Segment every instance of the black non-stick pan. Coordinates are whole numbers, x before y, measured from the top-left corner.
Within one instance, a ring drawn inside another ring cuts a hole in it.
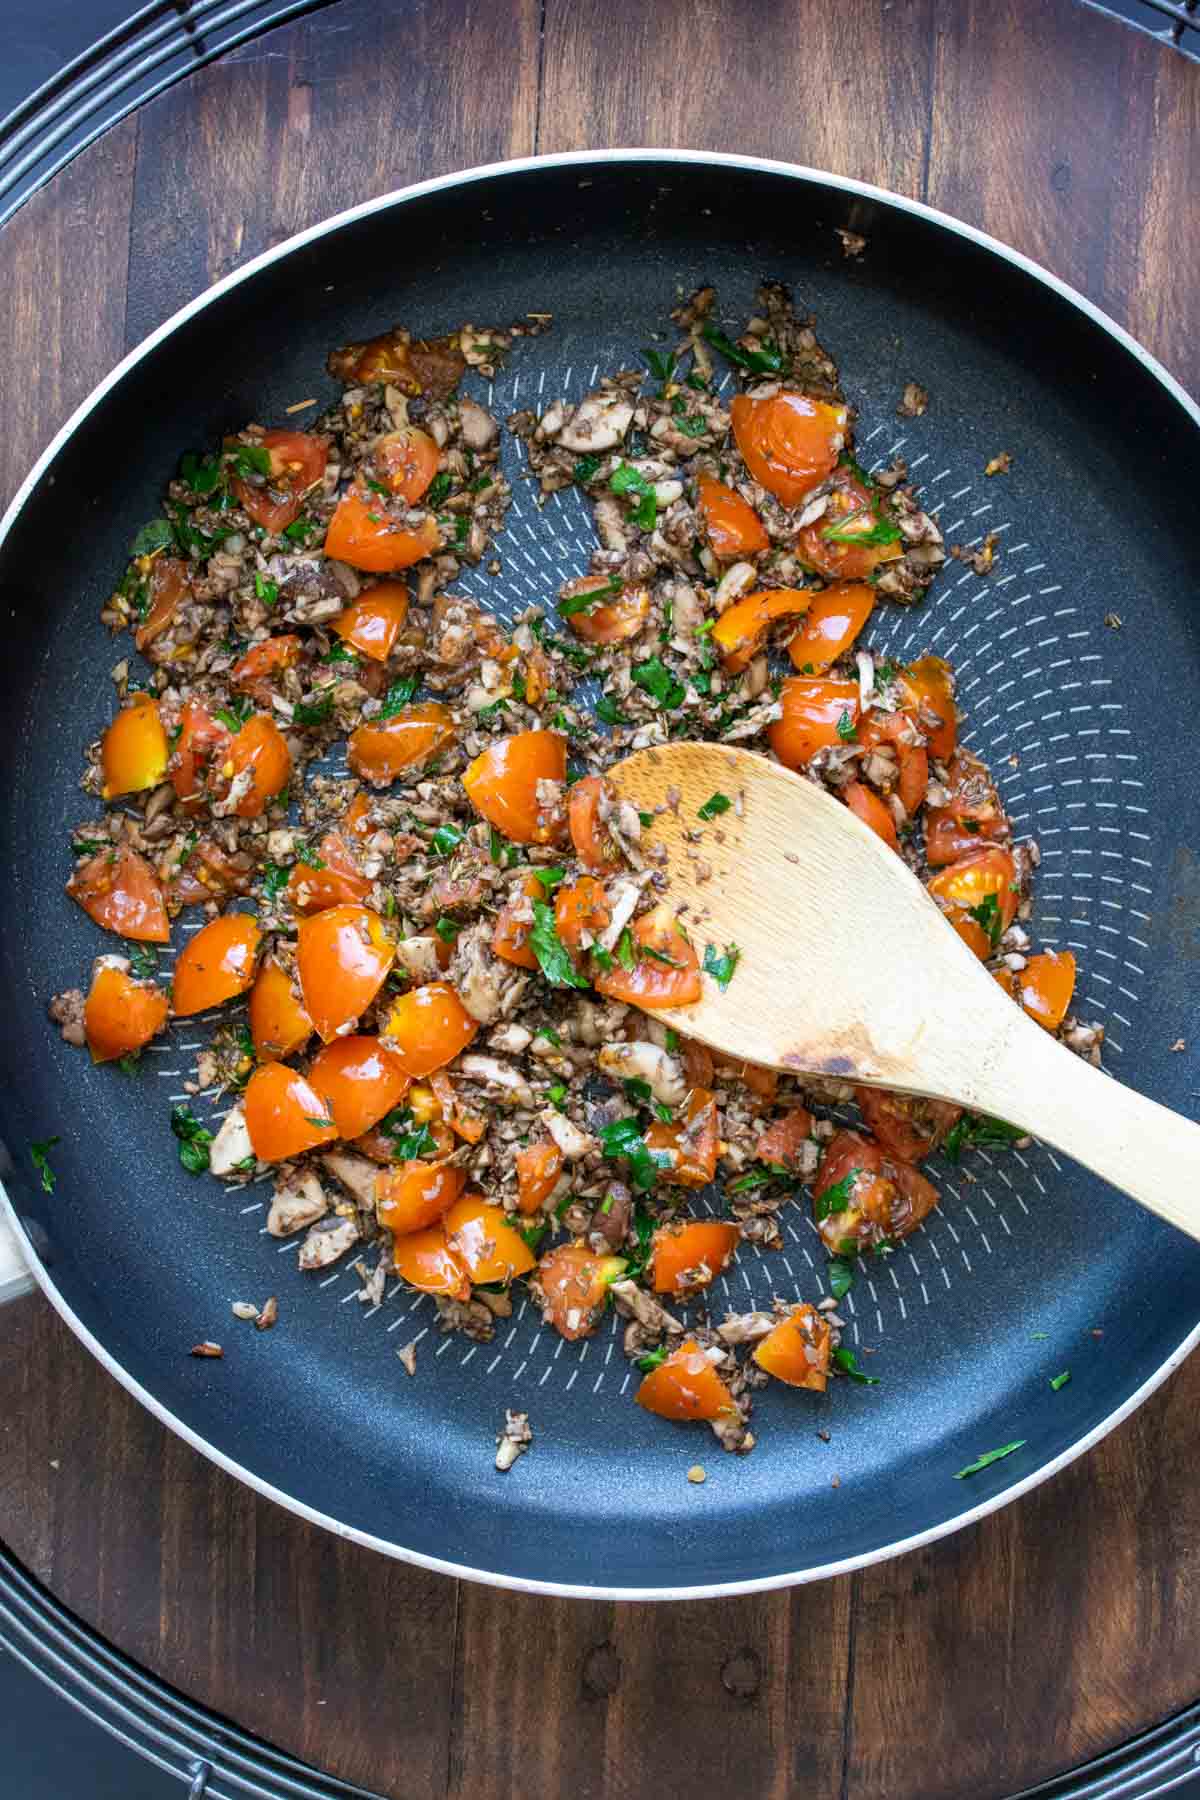
[[[10,1205],[35,1250],[37,1276],[69,1323],[130,1390],[205,1453],[283,1504],[390,1553],[451,1572],[535,1588],[641,1597],[723,1592],[815,1578],[913,1546],[991,1510],[1070,1460],[1140,1401],[1197,1341],[1200,1248],[1044,1148],[976,1154],[956,1168],[935,1164],[942,1207],[897,1253],[860,1278],[844,1303],[851,1342],[880,1385],[839,1381],[824,1399],[774,1387],[757,1400],[753,1455],[727,1457],[704,1429],[667,1426],[637,1409],[614,1323],[577,1345],[542,1330],[526,1304],[487,1346],[437,1334],[432,1304],[403,1289],[366,1311],[348,1268],[308,1277],[264,1230],[264,1186],[232,1192],[181,1170],[165,1121],[201,1036],[184,1020],[128,1079],[65,1047],[44,1016],[47,996],[84,978],[102,937],[64,896],[82,746],[111,714],[114,647],[97,614],[180,453],[310,396],[331,397],[326,350],[401,321],[420,332],[552,311],[553,332],[519,346],[489,397],[497,412],[582,393],[597,372],[635,361],[682,292],[715,282],[723,317],[744,318],[763,275],[788,281],[841,365],[868,463],[902,453],[953,544],[999,533],[993,574],[953,560],[919,608],[877,608],[873,641],[902,656],[932,648],[958,665],[967,738],[998,772],[1016,828],[1041,844],[1035,935],[1077,954],[1081,1015],[1105,1025],[1108,1070],[1187,1114],[1195,1109],[1198,1061],[1190,1043],[1200,988],[1200,835],[1193,756],[1200,699],[1195,547],[1200,414],[1167,375],[1091,305],[1018,256],[925,208],[815,173],[728,158],[627,152],[521,163],[426,184],[347,213],[264,256],[183,310],[112,374],[49,448],[4,521],[0,553],[5,652],[0,665],[0,1124]],[[472,573],[460,585],[504,613],[543,601],[587,562],[590,522],[573,492],[539,511],[520,482],[496,580]],[[819,1296],[824,1262],[798,1206],[779,1254],[745,1252],[715,1300],[742,1308],[779,1290]],[[529,1412],[536,1444],[507,1476],[494,1471],[494,1438],[507,1407]],[[280,1325],[259,1335],[230,1318],[230,1302],[279,1295]],[[56,1190],[42,1191],[27,1146],[56,1133]],[[1022,1449],[963,1481],[954,1476],[980,1453],[1022,1439]],[[896,416],[908,380],[932,396],[924,417]],[[394,1352],[424,1329],[412,1381]],[[187,1355],[202,1337],[225,1343],[221,1362]],[[866,237],[861,258],[844,256],[839,226]],[[1004,450],[1012,472],[988,479],[984,464]]]

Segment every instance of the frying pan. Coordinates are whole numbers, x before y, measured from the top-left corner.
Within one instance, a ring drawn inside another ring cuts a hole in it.
[[[1190,754],[1200,689],[1194,567],[1200,413],[1167,374],[1092,305],[1026,260],[952,220],[864,185],[769,162],[655,151],[533,159],[426,183],[347,212],[264,255],[180,311],[109,377],[60,433],[13,502],[0,537],[6,653],[0,664],[0,1124],[9,1207],[46,1293],[83,1341],[161,1419],[226,1468],[295,1511],[386,1552],[451,1573],[543,1591],[639,1598],[716,1594],[816,1579],[913,1547],[1002,1505],[1079,1454],[1141,1401],[1197,1341],[1200,1249],[1050,1151],[989,1152],[933,1169],[942,1207],[895,1255],[864,1270],[842,1306],[852,1343],[880,1386],[839,1381],[824,1399],[772,1386],[756,1402],[757,1449],[727,1457],[702,1427],[670,1427],[637,1409],[613,1321],[583,1344],[562,1343],[522,1306],[486,1346],[438,1334],[431,1301],[394,1291],[374,1313],[357,1304],[349,1268],[301,1276],[293,1252],[263,1234],[265,1186],[229,1191],[180,1169],[165,1120],[203,1033],[188,1019],[126,1080],[65,1047],[44,1017],[47,996],[84,978],[103,937],[63,896],[82,745],[111,714],[114,649],[97,613],[181,451],[332,388],[322,371],[328,347],[402,321],[419,333],[552,311],[553,333],[519,346],[488,397],[497,412],[582,394],[596,373],[635,361],[681,292],[715,281],[722,320],[744,317],[762,276],[782,277],[816,316],[859,412],[859,451],[870,464],[903,453],[952,544],[999,533],[994,574],[952,560],[923,605],[877,612],[872,641],[898,657],[931,648],[957,663],[968,741],[996,770],[1017,829],[1041,844],[1036,938],[1076,951],[1081,1016],[1104,1023],[1110,1071],[1185,1113],[1194,1108],[1195,1054],[1176,1051],[1200,1000],[1200,860]],[[519,480],[497,580],[471,572],[458,585],[504,614],[542,600],[586,564],[591,529],[573,491],[539,511]],[[715,1294],[717,1309],[822,1293],[823,1262],[800,1205],[786,1212],[783,1253],[745,1252]],[[507,1407],[529,1412],[536,1443],[509,1475],[493,1470],[494,1438]],[[230,1318],[231,1301],[279,1295],[280,1325],[260,1335]],[[56,1189],[42,1191],[27,1146],[55,1133]],[[953,1477],[982,1451],[1021,1439],[1022,1449],[962,1481]],[[896,416],[907,380],[931,392],[925,417]],[[404,1375],[394,1350],[421,1332],[416,1380]],[[843,256],[839,226],[866,236],[862,258]],[[188,1357],[201,1337],[224,1343],[222,1362]],[[1012,473],[987,480],[984,464],[1008,450]]]

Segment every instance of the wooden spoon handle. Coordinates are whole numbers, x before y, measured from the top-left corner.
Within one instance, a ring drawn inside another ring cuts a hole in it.
[[[1044,1034],[1014,1033],[997,1061],[974,1071],[972,1103],[997,1117],[1027,1128],[1031,1133],[1063,1151],[1193,1238],[1200,1239],[1200,1126],[1099,1071]]]

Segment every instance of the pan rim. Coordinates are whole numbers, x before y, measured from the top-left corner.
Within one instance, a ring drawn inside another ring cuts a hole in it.
[[[660,163],[738,169],[799,180],[901,210],[976,244],[1019,269],[1072,305],[1132,355],[1200,428],[1200,407],[1164,366],[1103,310],[1038,262],[979,229],[933,207],[877,186],[803,165],[734,153],[641,148],[553,153],[486,164],[421,181],[349,207],[262,252],[187,302],[130,351],[70,414],[26,476],[0,520],[0,550],[33,491],[73,434],[114,387],[162,342],[232,289],[304,247],[371,215],[439,191],[543,169]],[[1089,1450],[1142,1404],[1200,1343],[1200,1321],[1126,1400],[1057,1456],[989,1498],[911,1536],[850,1557],[797,1570],[740,1580],[691,1585],[622,1587],[535,1579],[458,1563],[417,1551],[336,1519],[271,1484],[195,1431],[122,1367],[68,1303],[34,1249],[6,1191],[0,1183],[0,1214],[16,1233],[35,1280],[66,1325],[98,1361],[151,1414],[209,1460],[265,1498],[341,1538],[432,1572],[503,1588],[558,1597],[636,1601],[673,1601],[722,1597],[774,1590],[834,1578],[911,1552],[981,1520],[1041,1485]]]

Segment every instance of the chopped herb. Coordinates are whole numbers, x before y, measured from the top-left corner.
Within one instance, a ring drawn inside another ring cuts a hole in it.
[[[590,952],[594,961],[601,970],[605,972],[611,971],[614,965],[614,960],[611,954],[598,945],[594,945]]]
[[[557,1048],[561,1048],[562,1041],[558,1032],[551,1027],[542,1024],[536,1033],[537,1037],[544,1039]]]
[[[434,508],[444,500],[451,488],[451,476],[449,472],[443,470],[436,475],[430,485],[424,498],[426,507]]]
[[[619,495],[629,495],[635,497],[638,503],[633,514],[634,523],[642,530],[648,532],[654,529],[657,518],[657,502],[654,484],[628,464],[619,463],[610,478],[609,484],[611,491]]]
[[[174,540],[171,525],[164,518],[158,518],[143,526],[136,535],[131,546],[131,555],[135,557],[148,556],[167,547]]]
[[[306,702],[302,701],[296,704],[293,711],[293,722],[302,725],[318,725],[327,721],[332,714],[334,702],[332,692],[327,692],[318,698]]]
[[[623,1158],[628,1161],[634,1186],[640,1191],[646,1191],[654,1186],[660,1169],[670,1166],[670,1154],[663,1151],[652,1151],[647,1147],[636,1118],[624,1118],[601,1127],[599,1137],[604,1155],[611,1159]]]
[[[221,484],[221,467],[218,459],[210,455],[199,458],[193,453],[189,452],[182,457],[180,467],[181,477],[196,495],[204,497],[210,494]]]
[[[875,664],[875,686],[887,685],[896,681],[901,673],[900,664],[884,660]]]
[[[657,655],[633,667],[631,671],[633,681],[663,708],[673,709],[684,699],[686,690]]]
[[[152,980],[157,976],[158,970],[157,952],[149,945],[138,943],[127,943],[126,950],[134,975],[140,980]]]
[[[501,713],[507,710],[508,703],[505,697],[501,697],[478,710],[476,717],[478,722],[491,723],[498,719]]]
[[[647,944],[638,944],[636,948],[638,956],[642,959],[651,960],[669,967],[677,968],[683,966],[681,962],[667,953]]]
[[[816,1196],[814,1202],[814,1212],[818,1221],[848,1209],[855,1178],[862,1171],[856,1168],[847,1172],[845,1176]]]
[[[248,699],[232,702],[229,707],[216,709],[215,716],[233,732],[239,732],[250,717],[253,711],[253,703]]]
[[[602,583],[581,593],[561,599],[557,603],[558,611],[566,618],[588,610],[604,597],[620,596],[625,584],[619,576],[613,574]]]
[[[437,920],[434,927],[436,933],[443,942],[450,944],[454,943],[461,929],[460,923],[442,914]]]
[[[636,1103],[648,1102],[652,1096],[652,1090],[650,1084],[641,1077],[628,1077],[623,1080],[623,1088],[627,1097]]]
[[[393,1160],[404,1161],[417,1160],[432,1153],[437,1147],[429,1123],[415,1124],[411,1110],[405,1106],[393,1109],[380,1123],[379,1130],[391,1140],[391,1153]]]
[[[650,372],[656,379],[665,384],[671,381],[675,372],[676,360],[674,352],[663,353],[649,347],[644,353]]]
[[[451,855],[457,847],[463,843],[465,836],[462,830],[451,824],[447,823],[436,828],[432,835],[430,842],[432,849],[441,855]]]
[[[209,1169],[209,1148],[215,1135],[199,1122],[185,1103],[173,1107],[170,1116],[171,1129],[179,1144],[179,1160],[188,1173],[199,1174]]]
[[[854,1351],[846,1347],[839,1347],[833,1351],[833,1361],[842,1371],[856,1381],[869,1385],[880,1385],[880,1379],[868,1375],[858,1367]]]
[[[1068,1368],[1049,1380],[1049,1384],[1052,1390],[1057,1391],[1066,1385],[1071,1379],[1071,1372]]]
[[[959,1161],[963,1149],[969,1147],[997,1147],[1013,1143],[1026,1135],[1021,1129],[984,1115],[964,1112],[947,1135],[942,1147],[947,1160],[954,1164]]]
[[[707,392],[707,383],[703,375],[694,369],[685,378],[686,385],[696,391]]]
[[[279,592],[278,583],[272,579],[265,577],[256,571],[254,578],[254,587],[256,596],[268,609],[273,608],[277,601]],[[324,660],[334,660],[330,657]]]
[[[849,1261],[839,1257],[831,1260],[828,1267],[831,1294],[835,1300],[841,1300],[854,1284],[855,1272],[853,1266]]]
[[[304,544],[312,532],[317,529],[315,521],[301,517],[285,527],[282,535],[292,542],[299,544]]]
[[[548,1091],[548,1097],[552,1105],[558,1110],[562,1110],[562,1102],[566,1099],[567,1088],[564,1083],[559,1082],[551,1085]]]
[[[73,840],[72,850],[75,855],[92,855],[112,848],[111,840],[106,839],[89,839],[80,838]]]
[[[573,467],[573,478],[575,482],[585,484],[593,480],[601,467],[604,459],[600,456],[592,454],[588,454],[578,458]]]
[[[986,894],[979,905],[968,909],[970,916],[980,924],[987,934],[993,949],[997,946],[1003,929],[1003,920],[996,894]]]
[[[357,653],[349,644],[339,641],[320,659],[323,665],[349,664],[357,667],[359,659]]]
[[[61,1142],[60,1137],[56,1135],[42,1141],[30,1142],[30,1155],[34,1166],[40,1175],[42,1189],[49,1193],[55,1191],[56,1175],[49,1162],[49,1151]]]
[[[630,971],[635,967],[637,960],[637,949],[630,931],[627,927],[622,930],[616,945],[616,959],[625,970]]]
[[[594,709],[596,718],[611,725],[617,725],[627,723],[626,717],[608,695],[602,695],[597,701]]]
[[[855,521],[872,516],[860,511],[822,529],[820,535],[823,540],[834,543],[863,546],[887,546],[900,540],[903,534],[892,522],[876,516],[870,527],[864,530],[855,528]]]
[[[637,1368],[647,1375],[660,1366],[666,1360],[669,1353],[665,1346],[660,1346],[637,1358]]]
[[[518,859],[519,853],[516,846],[506,843],[493,825],[489,829],[489,851],[491,862],[500,867],[512,867]]]
[[[768,345],[757,351],[750,351],[735,343],[712,324],[705,326],[702,334],[706,342],[716,349],[730,361],[752,373],[780,373],[784,367],[783,357],[776,347]]]
[[[590,984],[576,970],[569,954],[559,938],[555,923],[554,909],[545,900],[534,900],[532,904],[535,922],[528,939],[529,946],[534,950],[543,974],[553,987],[585,988]]]
[[[844,709],[838,719],[836,728],[839,739],[845,742],[857,742],[857,734],[854,721],[849,709]]]
[[[698,810],[698,817],[707,822],[731,809],[732,803],[728,796],[720,792],[715,792]]]
[[[772,1174],[766,1169],[757,1169],[727,1184],[726,1192],[732,1194],[752,1190],[768,1184],[773,1178]]]
[[[519,1234],[529,1251],[536,1252],[548,1229],[548,1225],[544,1222],[527,1225],[519,1228]]]
[[[271,475],[271,460],[269,451],[261,445],[255,444],[238,443],[231,447],[231,464],[236,474],[246,480],[255,474],[267,477]]]
[[[983,1453],[973,1462],[955,1473],[954,1478],[960,1480],[978,1473],[992,1464],[1009,1456],[1024,1446],[1027,1440],[1018,1440],[999,1448]]]
[[[199,835],[197,831],[193,831],[186,836],[175,860],[178,866],[185,864],[195,849],[199,841]]]
[[[262,888],[263,896],[267,901],[274,901],[287,887],[290,877],[290,869],[272,862],[265,863]]]
[[[727,945],[723,954],[718,954],[716,947],[710,943],[706,946],[702,968],[715,979],[722,992],[726,990],[734,973],[741,954],[740,949],[734,944]]]
[[[303,1115],[306,1121],[315,1127],[320,1128],[333,1128],[335,1123],[332,1117],[325,1116]]]
[[[382,703],[377,719],[381,722],[385,721],[396,715],[411,702],[420,684],[420,675],[409,675],[399,679],[390,685]]]
[[[546,892],[550,891],[564,880],[566,871],[561,867],[539,868],[533,868],[533,874]]]

